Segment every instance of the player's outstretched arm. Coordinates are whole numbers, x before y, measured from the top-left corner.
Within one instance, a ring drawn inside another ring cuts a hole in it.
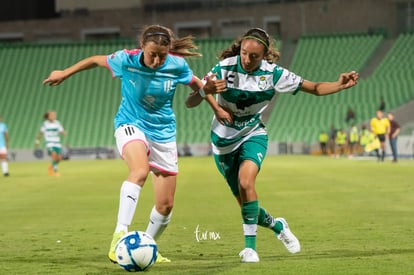
[[[67,68],[63,70],[56,70],[51,72],[48,78],[42,81],[44,85],[47,84],[50,86],[56,86],[72,75],[84,70],[94,68],[98,66],[102,67],[106,67],[106,55],[99,55],[95,56],[92,56],[84,59]]]
[[[359,75],[356,71],[352,71],[347,73],[341,73],[338,80],[334,82],[315,82],[304,80],[301,89],[303,91],[314,95],[321,96],[332,94],[352,87],[356,85],[359,79]]]

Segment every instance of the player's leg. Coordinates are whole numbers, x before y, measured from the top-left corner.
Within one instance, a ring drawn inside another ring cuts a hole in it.
[[[157,241],[161,236],[169,224],[171,219],[173,206],[174,202],[174,196],[176,188],[176,175],[168,175],[160,173],[153,173],[153,184],[154,188],[155,204],[151,211],[150,215],[150,219],[147,227],[146,232],[150,235]],[[156,263],[171,262],[168,258],[164,257],[158,252]]]
[[[57,147],[53,147],[51,152],[51,156],[52,162],[51,164],[53,172],[53,175],[58,176],[59,176],[58,168],[59,162],[60,162],[62,158],[61,153],[61,148]]]
[[[148,155],[148,148],[144,134],[135,127],[130,125],[125,125],[118,128],[115,133],[117,147],[128,168],[128,176],[121,186],[117,222],[108,254],[109,259],[113,262],[116,262],[115,251],[115,247],[117,242],[122,236],[128,232],[128,227],[131,223],[139,200],[140,191],[144,184],[149,172]]]
[[[8,164],[7,157],[7,149],[5,148],[0,148],[0,159],[3,175],[7,177],[8,176],[9,176]]]
[[[239,152],[237,151],[224,155],[220,155],[214,154],[215,163],[219,171],[224,177],[231,191],[235,197],[241,209],[241,213],[245,240],[245,247],[239,254],[242,262],[258,262],[259,258],[256,251],[256,233],[255,226],[257,229],[257,221],[254,225],[258,211],[257,206],[255,202],[251,203],[243,204],[240,194],[239,185]],[[252,217],[244,217],[243,212],[247,215]]]
[[[246,160],[241,163],[239,173],[239,188],[241,207],[241,212],[243,223],[243,229],[245,241],[245,249],[240,253],[241,261],[244,262],[258,262],[259,258],[256,251],[256,239],[259,210],[259,206],[258,197],[255,188],[255,180],[258,172],[258,168],[256,164],[250,160]]]
[[[291,253],[296,253],[300,252],[300,242],[296,237],[291,231],[288,224],[285,219],[280,217],[274,218],[267,210],[260,206],[260,209],[258,221],[258,225],[264,227],[271,229],[275,234],[278,239],[282,241],[287,250]]]
[[[392,162],[397,162],[398,160],[397,142],[397,138],[390,138],[389,141],[392,153],[393,158]]]
[[[380,142],[380,146],[381,152],[379,156],[379,160],[382,161],[384,161],[385,155],[385,141],[386,139],[385,134],[382,134],[378,135],[378,137]]]
[[[168,225],[170,221],[172,215],[172,211],[174,202],[174,196],[176,188],[176,175],[171,175],[160,173],[153,173],[153,182],[154,190],[155,204],[151,212],[150,217],[150,221],[147,228],[146,232],[154,238],[154,240],[158,240]]]
[[[240,254],[242,262],[258,262],[259,258],[256,252],[256,235],[260,209],[258,198],[255,187],[256,178],[260,170],[261,165],[265,157],[267,150],[267,136],[263,135],[251,137],[240,146],[239,153],[239,161],[238,182],[239,194],[241,205],[241,211],[243,222],[243,227],[245,239],[245,249]],[[254,253],[250,251],[254,249]]]
[[[150,219],[146,231],[150,235],[157,241],[163,233],[169,224],[171,219],[173,206],[174,206],[174,199],[176,188],[176,179],[178,172],[177,146],[175,142],[165,143],[160,143],[150,142],[151,152],[149,160],[149,164],[153,173],[153,184],[155,203],[154,201],[154,206],[150,214]],[[158,253],[157,258],[157,262],[170,262],[170,260]]]
[[[255,184],[256,178],[259,172],[267,151],[267,136],[255,136],[250,139],[241,146],[240,153],[240,159],[244,161],[240,166],[239,177],[240,196],[242,204],[242,212],[244,223],[249,223],[245,217],[249,218],[251,221],[253,217],[256,223],[255,231],[257,229],[257,225],[265,226],[273,230],[277,236],[291,253],[295,253],[300,251],[300,243],[290,230],[286,220],[282,218],[273,218],[264,208],[260,207],[257,194],[255,190]],[[246,245],[255,249],[256,235],[247,236],[253,232],[245,232]]]

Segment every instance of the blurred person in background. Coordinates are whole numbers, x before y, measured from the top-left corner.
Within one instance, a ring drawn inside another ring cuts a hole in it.
[[[7,156],[8,156],[9,141],[9,137],[7,124],[3,121],[3,117],[1,115],[0,117],[0,159],[2,171],[4,176],[6,177],[10,175],[9,173],[8,160]]]
[[[329,136],[327,132],[325,131],[321,131],[319,135],[319,139],[320,147],[322,155],[327,155],[327,147],[329,139]]]
[[[366,145],[370,142],[370,132],[367,128],[365,124],[362,124],[361,127],[359,139],[359,144],[362,149],[362,154],[365,155],[365,149]]]
[[[331,124],[329,134],[328,149],[329,147],[330,156],[333,157],[336,155],[336,145],[335,138],[336,140],[337,131],[338,131],[333,124]]]
[[[378,110],[377,109],[376,116],[370,120],[371,132],[375,134],[379,140],[380,146],[379,148],[375,150],[376,152],[378,161],[379,161],[383,162],[385,157],[385,142],[387,137],[388,137],[390,130],[390,123],[388,119],[384,117],[383,112],[384,111]]]
[[[55,111],[49,111],[44,114],[44,121],[36,138],[35,143],[35,149],[38,149],[42,137],[44,137],[46,147],[48,154],[51,158],[51,163],[48,167],[48,174],[51,176],[61,176],[58,170],[59,164],[62,159],[62,149],[61,136],[66,136],[67,134],[60,121],[56,119],[57,115]]]
[[[351,128],[350,128],[348,136],[349,144],[349,155],[347,155],[351,158],[358,152],[359,144],[359,132],[358,127],[354,124],[352,124]]]
[[[339,129],[337,132],[335,140],[336,146],[337,147],[336,156],[338,158],[346,153],[346,146],[348,139],[347,140],[347,135],[344,129]]]
[[[383,97],[382,98],[381,96],[379,105],[378,110],[379,110],[383,112],[385,111],[386,105],[385,101]]]
[[[397,142],[398,136],[400,132],[400,127],[399,123],[395,120],[394,114],[390,112],[387,117],[390,123],[390,129],[388,139],[389,137],[389,142],[391,149],[393,158],[392,162],[396,163],[397,161],[398,163],[398,153]]]
[[[345,119],[345,121],[348,125],[348,123],[352,123],[354,122],[356,118],[355,113],[351,107],[348,107]]]

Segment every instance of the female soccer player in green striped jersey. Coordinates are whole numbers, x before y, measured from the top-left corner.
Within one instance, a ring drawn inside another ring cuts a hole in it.
[[[273,97],[278,93],[295,93],[301,91],[319,96],[329,95],[351,87],[357,84],[359,76],[357,72],[342,73],[336,82],[312,82],[301,77],[276,64],[280,54],[272,47],[272,40],[264,30],[258,28],[254,28],[249,30],[221,53],[221,60],[207,75],[204,80],[211,78],[226,80],[227,91],[216,95],[216,99],[211,95],[214,91],[214,86],[206,85],[197,92],[193,92],[186,101],[187,107],[196,107],[204,97],[214,110],[215,115],[213,119],[211,135],[214,158],[218,169],[225,178],[231,190],[240,206],[245,240],[245,247],[239,254],[242,262],[259,262],[259,257],[256,251],[256,237],[257,225],[270,228],[282,242],[290,253],[296,253],[300,251],[300,244],[298,240],[289,228],[288,224],[284,218],[275,218],[259,204],[258,196],[255,189],[256,178],[266,154],[268,141],[267,133],[261,117]]]

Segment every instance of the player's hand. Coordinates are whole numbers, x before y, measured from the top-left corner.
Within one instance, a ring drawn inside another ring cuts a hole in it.
[[[64,71],[60,70],[54,70],[56,71],[52,71],[48,78],[46,78],[43,82],[44,85],[48,84],[50,86],[56,86],[58,85],[66,79],[66,77]]]
[[[359,74],[357,72],[353,71],[352,71],[348,73],[342,73],[339,78],[338,82],[339,82],[342,89],[346,89],[355,86],[358,82],[359,78]]]
[[[227,90],[226,87],[226,81],[224,80],[220,80],[216,78],[216,74],[213,74],[205,78],[206,82],[204,86],[203,87],[204,92],[207,94],[212,94],[225,92]]]
[[[233,123],[233,115],[231,111],[226,109],[225,108],[220,106],[215,112],[216,119],[217,119],[220,124],[225,125],[229,125]]]

